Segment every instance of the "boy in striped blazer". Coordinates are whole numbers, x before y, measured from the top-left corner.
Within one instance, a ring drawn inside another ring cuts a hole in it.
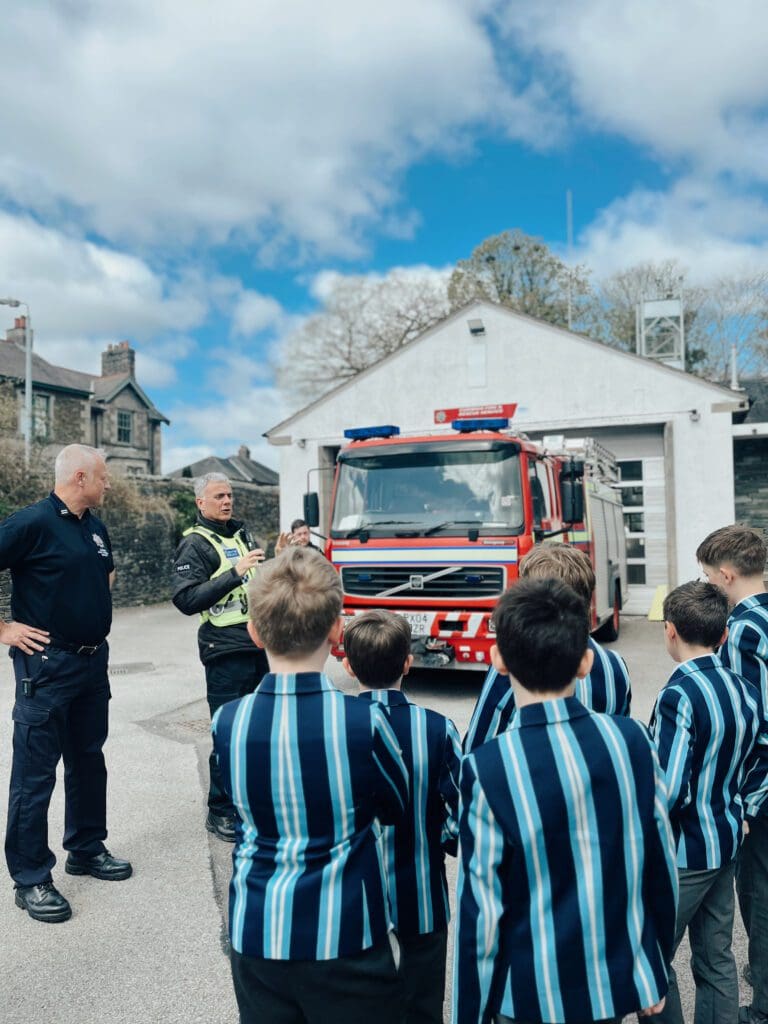
[[[380,822],[394,824],[402,817],[409,800],[408,778],[397,739],[381,706],[343,695],[322,672],[331,644],[341,637],[341,588],[338,575],[322,554],[297,545],[261,567],[249,590],[250,636],[267,651],[271,671],[252,694],[224,705],[213,719],[212,730],[224,784],[238,812],[229,905],[232,974],[242,1024],[328,1024],[401,1024],[402,988],[389,935],[392,926],[380,851]]]
[[[666,597],[663,608],[666,648],[678,666],[658,696],[650,721],[667,784],[670,817],[676,841],[679,890],[675,950],[688,929],[692,957],[691,964],[696,983],[695,1022],[738,1020],[738,983],[736,965],[731,948],[734,908],[734,863],[741,840],[744,815],[740,789],[759,726],[759,706],[756,691],[723,664],[714,652],[724,638],[729,608],[724,593],[711,583],[695,581],[681,585]],[[666,1005],[658,1020],[667,1024],[684,1024],[675,971],[670,967],[670,984]]]
[[[410,627],[403,618],[386,611],[372,611],[356,616],[346,627],[344,635],[344,668],[360,683],[360,701],[380,703],[384,707],[403,754],[410,778],[410,799],[407,811],[400,822],[383,830],[384,859],[394,923],[402,953],[401,969],[405,991],[406,1024],[442,1024],[449,907],[445,868],[445,852],[456,853],[459,763],[461,756],[460,738],[455,726],[447,717],[411,703],[401,691],[402,679],[412,664]]]
[[[616,652],[605,650],[590,637],[589,646],[593,653],[592,668],[586,677],[576,680],[576,697],[591,710],[615,715],[630,716],[631,686],[626,664]],[[562,543],[551,543],[537,546],[524,556],[519,567],[520,578],[548,578],[561,579],[576,591],[590,609],[596,581],[593,566],[584,551]],[[470,753],[482,744],[505,730],[515,710],[514,691],[507,677],[491,666],[484,682],[464,740],[464,753]]]
[[[674,846],[666,808],[666,792],[655,749],[646,728],[631,719],[593,713],[574,697],[574,680],[588,674],[594,657],[588,645],[588,619],[583,598],[560,580],[527,578],[508,589],[494,609],[497,644],[492,650],[493,665],[512,682],[517,710],[506,731],[463,759],[460,777],[460,855],[454,985],[454,1024],[506,1024],[510,1021],[579,1024],[618,1020],[628,1013],[659,1011],[667,986],[667,964],[672,949],[677,891]]]
[[[723,663],[748,681],[759,694],[762,718],[760,731],[742,794],[745,802],[746,834],[737,858],[736,883],[741,914],[748,937],[748,955],[753,996],[751,1006],[741,1008],[739,1020],[748,1024],[764,1024],[768,1019],[768,802],[765,798],[768,787],[768,596],[764,581],[766,566],[766,545],[761,532],[744,525],[735,524],[720,528],[707,536],[697,549],[696,556],[707,579],[725,592],[731,609],[728,621],[728,636],[719,653]]]

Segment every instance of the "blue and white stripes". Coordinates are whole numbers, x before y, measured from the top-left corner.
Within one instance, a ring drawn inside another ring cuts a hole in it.
[[[358,700],[379,702],[385,710],[400,747],[410,780],[410,802],[406,813],[398,824],[383,829],[383,846],[393,920],[399,934],[405,937],[430,933],[445,928],[448,922],[448,898],[444,862],[445,851],[455,851],[457,830],[459,764],[461,755],[459,735],[453,723],[442,715],[410,703],[399,690],[363,690]]]
[[[655,750],[644,727],[625,718],[593,714],[573,697],[528,705],[518,710],[506,731],[463,759],[461,773],[460,868],[454,990],[454,1024],[482,1024],[498,1013],[521,1020],[593,1020],[621,1016],[654,1004],[666,990],[666,962],[671,955],[677,898],[677,876],[663,780]]]
[[[589,646],[594,656],[593,666],[588,676],[583,679],[577,679],[575,696],[586,707],[594,711],[615,715],[630,716],[631,687],[627,668],[622,658],[613,651],[606,651],[590,637]],[[508,677],[491,668],[487,674],[463,743],[464,753],[471,753],[488,740],[500,735],[509,725],[515,710],[514,694]]]
[[[240,816],[230,892],[230,937],[234,950],[249,956],[281,960],[323,960],[354,955],[382,940],[391,926],[384,873],[380,859],[378,822],[393,823],[402,817],[408,802],[408,779],[397,739],[382,708],[342,695],[326,677],[314,672],[294,675],[267,675],[253,694],[223,706],[216,714],[212,728],[223,779]]]
[[[743,600],[733,608],[728,621],[728,638],[718,653],[724,665],[745,679],[753,686],[759,697],[761,722],[758,736],[742,787],[742,794],[747,817],[768,814],[768,594],[760,592]]]
[[[677,864],[679,868],[697,871],[716,869],[729,863],[736,855],[742,835],[743,807],[740,791],[760,723],[759,704],[756,690],[724,666],[716,654],[690,659],[679,665],[658,696],[650,722],[667,784],[669,811],[677,843]]]

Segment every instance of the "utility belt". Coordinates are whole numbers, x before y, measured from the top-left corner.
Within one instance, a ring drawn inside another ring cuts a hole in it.
[[[52,639],[46,646],[49,649],[58,650],[79,655],[92,656],[106,644],[106,638],[93,645],[84,644],[82,645],[70,643],[56,639]]]

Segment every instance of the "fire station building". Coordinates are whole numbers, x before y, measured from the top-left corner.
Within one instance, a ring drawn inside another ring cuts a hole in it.
[[[327,531],[334,462],[346,428],[378,424],[396,424],[404,434],[433,432],[436,409],[518,403],[511,429],[537,440],[547,434],[562,434],[569,438],[594,437],[613,452],[619,462],[628,560],[629,601],[624,610],[633,613],[646,613],[659,584],[672,586],[698,575],[695,548],[709,531],[736,520],[734,443],[764,442],[764,430],[741,423],[750,409],[745,392],[704,380],[660,362],[620,351],[486,301],[459,310],[394,353],[267,431],[268,442],[280,448],[280,510],[282,530],[301,513],[304,492],[319,491],[321,507],[320,533]]]

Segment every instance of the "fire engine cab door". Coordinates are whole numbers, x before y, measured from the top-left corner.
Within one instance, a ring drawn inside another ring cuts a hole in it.
[[[597,616],[599,621],[605,620],[612,610],[613,600],[612,571],[609,560],[609,546],[608,523],[606,519],[606,503],[600,498],[590,494],[590,515],[593,543],[593,561],[596,580],[596,588],[595,592]]]

